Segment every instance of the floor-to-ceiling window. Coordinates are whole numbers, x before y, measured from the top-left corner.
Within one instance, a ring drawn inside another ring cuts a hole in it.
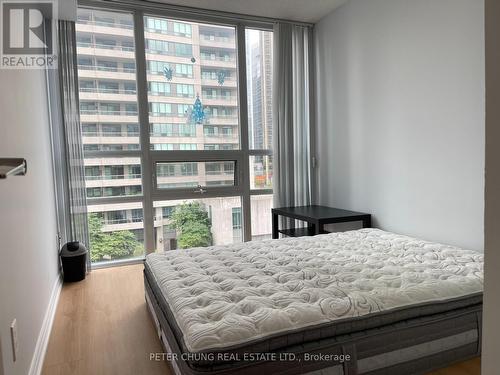
[[[109,10],[81,7],[78,12],[77,33],[78,70],[80,89],[80,108],[85,158],[85,170],[93,263],[141,257],[147,252],[232,243],[245,240],[269,238],[271,231],[270,210],[272,206],[272,31],[247,27],[241,24],[200,22],[136,10]]]

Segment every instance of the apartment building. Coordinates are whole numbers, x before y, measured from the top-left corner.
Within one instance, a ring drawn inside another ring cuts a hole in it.
[[[103,232],[131,231],[140,243],[144,238],[143,201],[134,198],[142,195],[141,153],[136,60],[137,44],[134,34],[134,20],[129,14],[79,8],[76,26],[80,107],[84,153],[88,212],[95,214],[101,219]],[[238,150],[241,146],[238,93],[237,42],[234,28],[145,16],[144,21],[144,47],[146,62],[149,121],[150,149],[159,151]],[[248,140],[250,148],[271,148],[272,140],[271,93],[272,33],[256,31],[246,33],[246,42],[248,65],[247,73],[248,97]],[[155,183],[158,188],[167,190],[230,185],[235,181],[235,167],[233,162],[199,162],[158,163],[155,173]],[[199,199],[211,220],[213,244],[226,244],[242,240],[242,205],[240,196],[229,197]],[[170,225],[170,218],[176,206],[193,200],[189,198],[153,201],[156,251],[175,249],[177,233]],[[255,155],[250,158],[250,181],[252,189],[272,188],[272,158],[267,155]],[[272,194],[252,196],[252,215],[268,217],[272,203]],[[270,220],[252,220],[252,239],[271,237]],[[133,255],[142,256],[140,247]]]

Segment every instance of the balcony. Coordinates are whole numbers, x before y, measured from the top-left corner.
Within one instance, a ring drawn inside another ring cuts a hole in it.
[[[173,138],[177,139],[182,138],[190,138],[190,142],[191,142],[193,137],[194,138],[198,136],[196,135],[194,131],[193,133],[187,132],[174,132],[168,133],[150,131],[150,137],[161,138],[167,138],[165,139]]]
[[[97,20],[81,18],[78,18],[77,23],[76,22],[77,27],[81,27],[84,25],[90,25],[107,27],[123,29],[133,30],[134,26],[133,27],[133,22],[127,23],[122,23],[116,22],[116,20],[111,21]]]
[[[141,178],[141,174],[128,173],[129,174],[121,174],[107,175],[85,176],[85,180],[88,181],[92,181],[101,180],[99,181],[108,180],[114,180],[135,179],[139,179]]]
[[[216,37],[212,39],[203,34],[200,34],[200,46],[204,46],[218,48],[222,48],[222,49],[235,51],[236,49],[236,42],[234,38],[228,38]]]
[[[238,104],[238,100],[237,96],[215,95],[203,95],[203,97],[205,105],[218,106],[231,106],[236,107]]]
[[[200,143],[203,141],[198,138],[199,137],[186,135],[173,136],[169,136],[161,135],[153,133],[150,137],[150,141],[152,146],[156,144],[170,143],[177,144],[185,144]]]
[[[81,115],[96,115],[117,116],[137,116],[137,111],[129,111],[125,110],[119,111],[97,110],[87,110],[83,109],[85,110],[80,110]]]
[[[83,87],[80,90],[80,99],[86,100],[109,101],[132,102],[137,102],[137,94],[136,90],[115,89],[97,88],[93,87],[89,88]]]
[[[105,166],[128,165],[140,165],[141,161],[139,157],[93,157],[89,158],[85,157],[84,160],[84,166]]]
[[[102,231],[105,232],[123,231],[128,230],[141,229],[145,228],[143,224],[142,219],[136,218],[125,218],[123,219],[113,219],[105,220],[103,224]]]
[[[106,35],[121,36],[132,38],[134,37],[133,26],[134,25],[115,23],[117,22],[94,21],[88,20],[78,20],[76,24],[76,33],[85,33]]]
[[[135,137],[139,137],[139,132],[133,131],[128,131],[123,133],[116,131],[111,131],[99,130],[97,131],[83,131],[82,134],[83,137],[109,137],[113,138],[120,137],[129,137],[127,138]]]
[[[199,84],[199,79],[194,78],[194,75],[190,76],[186,75],[173,73],[173,77],[175,77],[175,83],[194,84]],[[148,69],[147,72],[147,78],[148,82],[156,81],[161,80],[159,81],[163,81],[165,80],[164,73],[162,72],[158,72],[152,71]]]
[[[226,115],[222,114],[215,115],[213,114],[209,114],[208,117],[208,124],[213,125],[237,125],[239,122],[239,118],[237,114],[230,114]]]
[[[232,176],[227,180],[234,180],[234,170],[230,170],[232,171],[206,171],[206,175],[209,176]],[[226,180],[225,178],[224,180]]]
[[[128,136],[122,136],[118,135],[112,136],[90,136],[83,134],[82,139],[83,144],[97,144],[104,145],[102,144],[111,145],[139,145],[140,141],[138,136],[134,137]]]
[[[110,67],[90,65],[78,65],[78,74],[79,78],[102,79],[111,79],[132,81],[136,80],[136,69],[126,68]]]
[[[201,54],[201,58],[200,58],[202,67],[203,66],[214,67],[218,67],[231,68],[236,69],[236,61],[234,57],[231,57],[227,58],[218,56],[214,57],[210,57],[202,55]]]
[[[80,110],[81,120],[83,122],[98,123],[96,122],[109,123],[114,123],[118,122],[127,123],[138,123],[138,111],[125,111],[127,110],[119,111],[114,111],[92,110]]]
[[[206,186],[214,185],[214,182],[221,182],[221,185],[234,185],[234,171],[229,172],[219,171],[210,171],[206,172],[201,172],[196,174],[179,176],[179,175],[170,176],[160,175],[157,176],[157,182],[158,186],[165,185],[169,185],[174,184],[179,187],[184,187],[188,188],[192,187],[196,187],[197,185]]]
[[[93,43],[77,42],[77,54],[81,56],[85,55],[94,56],[100,56],[114,58],[131,59],[131,60],[135,59],[134,47]]]
[[[238,136],[222,136],[218,135],[220,136],[205,136],[203,142],[203,143],[210,144],[216,143],[219,144],[233,144],[238,145],[239,140]]]
[[[146,60],[162,61],[163,62],[175,63],[192,64],[191,61],[192,55],[186,56],[188,55],[180,56],[176,55],[169,51],[162,51],[146,48]]]
[[[186,124],[188,120],[186,114],[171,113],[155,112],[149,112],[150,120],[150,122],[159,123],[169,123],[182,124]]]
[[[149,28],[145,27],[144,34],[146,39],[153,39],[166,41],[173,42],[188,44],[192,44],[193,43],[192,39],[192,35],[188,35],[167,30],[161,30]]]
[[[219,83],[217,78],[210,78],[202,77],[201,82],[202,86],[217,87],[221,87],[221,86],[225,87],[236,88],[237,86],[237,80],[235,79],[229,78],[225,78],[223,86]]]
[[[130,186],[142,185],[141,174],[127,174],[125,175],[111,175],[89,176],[85,176],[85,185],[87,188],[104,187]]]
[[[194,95],[190,96],[179,95],[174,93],[159,93],[148,91],[148,99],[150,103],[156,102],[160,103],[181,104],[187,104],[192,105],[195,99]],[[154,114],[149,114],[154,116],[156,114],[152,113]]]
[[[205,143],[238,143],[239,139],[239,135],[236,131],[232,134],[228,134],[218,133],[211,134],[207,132],[207,133],[204,134]]]

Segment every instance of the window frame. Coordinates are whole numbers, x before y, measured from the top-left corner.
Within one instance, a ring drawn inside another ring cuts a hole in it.
[[[135,202],[141,202],[143,211],[144,245],[145,255],[155,251],[154,221],[154,201],[181,198],[191,195],[195,198],[205,198],[231,196],[240,196],[243,228],[243,242],[252,240],[251,227],[251,196],[273,194],[273,189],[251,189],[250,178],[250,162],[250,156],[261,155],[272,155],[272,149],[254,150],[249,147],[247,88],[246,49],[245,33],[247,28],[273,32],[273,20],[269,19],[246,18],[228,15],[221,16],[214,13],[190,11],[164,4],[138,3],[133,5],[126,3],[114,3],[112,7],[100,0],[80,0],[77,7],[116,12],[126,12],[133,16],[133,30],[135,45],[136,80],[140,150],[130,151],[85,151],[85,158],[98,157],[139,157],[142,174],[142,195],[93,198],[87,199],[87,205]],[[222,26],[234,27],[236,35],[236,61],[238,80],[239,149],[231,150],[164,151],[151,149],[150,135],[151,123],[148,97],[149,87],[147,77],[149,69],[146,58],[147,42],[145,35],[148,31],[143,17],[164,18],[180,22],[185,21],[189,22],[206,23]],[[236,161],[235,186],[225,187],[208,187],[206,193],[202,194],[193,193],[193,188],[160,190],[156,188],[155,166],[157,162],[211,161]]]
[[[232,151],[227,150],[213,151],[153,151],[151,157],[153,186],[152,195],[153,200],[191,199],[208,198],[214,198],[228,196],[242,196],[244,193],[244,178],[245,174],[242,168],[244,161],[244,155],[240,150]],[[196,192],[194,187],[162,189],[157,186],[156,163],[169,163],[224,162],[226,161],[235,163],[234,178],[234,185],[228,186],[202,186],[204,193]]]

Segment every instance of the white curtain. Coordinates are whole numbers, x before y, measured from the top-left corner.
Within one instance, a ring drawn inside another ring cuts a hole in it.
[[[312,28],[286,23],[278,23],[274,25],[273,85],[273,141],[274,193],[274,207],[311,205],[311,166],[310,133],[311,126],[310,107],[310,78],[312,38]]]
[[[57,200],[56,207],[57,211],[59,232],[61,243],[72,241],[79,241],[89,248],[89,238],[84,170],[83,148],[81,136],[81,126],[79,114],[78,78],[77,74],[75,22],[59,20],[57,24],[58,28],[58,54],[59,64],[57,70],[49,70],[47,75],[50,97],[51,131],[56,192]],[[88,270],[90,271],[90,255],[87,259]]]

